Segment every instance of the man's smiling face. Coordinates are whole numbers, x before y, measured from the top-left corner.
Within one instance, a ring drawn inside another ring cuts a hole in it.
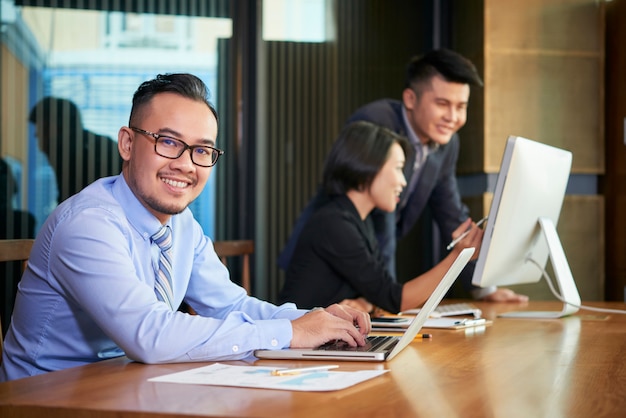
[[[202,191],[212,171],[212,167],[201,167],[194,164],[188,149],[178,159],[169,159],[158,155],[155,151],[155,142],[153,138],[124,127],[120,131],[118,138],[120,152],[125,162],[123,173],[128,184],[132,191],[148,210],[164,224],[171,215],[182,212]],[[155,95],[142,111],[134,127],[147,131],[179,139],[190,145],[205,145],[214,146],[217,134],[217,121],[211,110],[205,103],[187,98],[174,93],[160,93]]]
[[[404,89],[403,100],[409,122],[415,132],[423,143],[433,142],[442,145],[448,143],[453,135],[467,122],[467,109],[470,91],[469,84],[449,82],[439,76],[435,76],[431,80],[429,85],[420,86],[422,91],[420,96],[411,88]]]

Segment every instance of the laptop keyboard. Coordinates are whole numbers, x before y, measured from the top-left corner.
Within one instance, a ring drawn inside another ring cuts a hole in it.
[[[448,316],[467,315],[471,314],[478,319],[482,313],[480,309],[473,305],[469,303],[454,303],[452,304],[448,304],[440,305],[435,309],[433,317],[437,316],[437,314],[442,317]]]
[[[366,344],[363,346],[352,347],[342,340],[332,340],[316,348],[316,350],[329,351],[347,351],[370,352],[376,352],[382,349],[387,350],[391,350],[399,340],[398,337],[390,336],[368,336],[366,339]]]
[[[456,303],[440,305],[431,313],[430,317],[435,318],[453,316],[468,315],[472,315],[476,318],[480,318],[482,314],[481,310],[473,304],[464,302],[459,302],[461,303]],[[401,312],[404,314],[417,314],[420,312],[420,308],[414,308],[416,309],[411,309]]]

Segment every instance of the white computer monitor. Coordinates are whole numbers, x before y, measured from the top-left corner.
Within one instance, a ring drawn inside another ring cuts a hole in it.
[[[545,318],[556,318],[572,314],[578,310],[581,300],[559,238],[556,229],[571,169],[572,159],[571,152],[520,137],[510,136],[507,142],[495,188],[479,256],[471,283],[480,287],[513,285],[538,282],[549,257],[555,274],[556,289],[565,302],[562,311],[510,311],[506,316]]]

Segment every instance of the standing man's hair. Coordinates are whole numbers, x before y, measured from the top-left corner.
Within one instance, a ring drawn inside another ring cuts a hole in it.
[[[412,88],[419,97],[427,84],[430,84],[431,79],[436,76],[441,76],[445,81],[450,82],[465,84],[472,86],[482,86],[483,83],[474,65],[471,61],[460,54],[447,49],[439,49],[431,51],[424,55],[413,57],[408,64],[406,77],[405,88]]]
[[[194,100],[203,102],[208,106],[215,117],[218,121],[218,116],[216,110],[209,100],[209,93],[208,89],[203,81],[192,74],[180,73],[176,74],[160,74],[154,79],[143,82],[134,93],[129,122],[129,126],[134,126],[137,118],[141,118],[141,110],[156,94],[170,92]]]

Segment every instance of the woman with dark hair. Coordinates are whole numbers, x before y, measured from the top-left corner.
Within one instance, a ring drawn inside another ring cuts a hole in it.
[[[286,272],[286,280],[279,298],[281,302],[295,302],[299,308],[311,308],[332,303],[347,303],[353,305],[358,300],[364,302],[361,306],[372,304],[390,312],[398,312],[423,305],[461,250],[468,247],[479,247],[483,233],[469,218],[452,234],[455,238],[470,228],[470,233],[454,247],[447,257],[429,271],[403,284],[395,281],[388,272],[378,247],[373,224],[368,215],[376,208],[389,212],[394,212],[402,191],[407,185],[403,172],[405,156],[410,148],[407,139],[387,129],[368,122],[354,122],[345,128],[333,146],[326,160],[323,172],[323,187],[326,193],[327,200],[307,222],[297,242],[293,256]]]

